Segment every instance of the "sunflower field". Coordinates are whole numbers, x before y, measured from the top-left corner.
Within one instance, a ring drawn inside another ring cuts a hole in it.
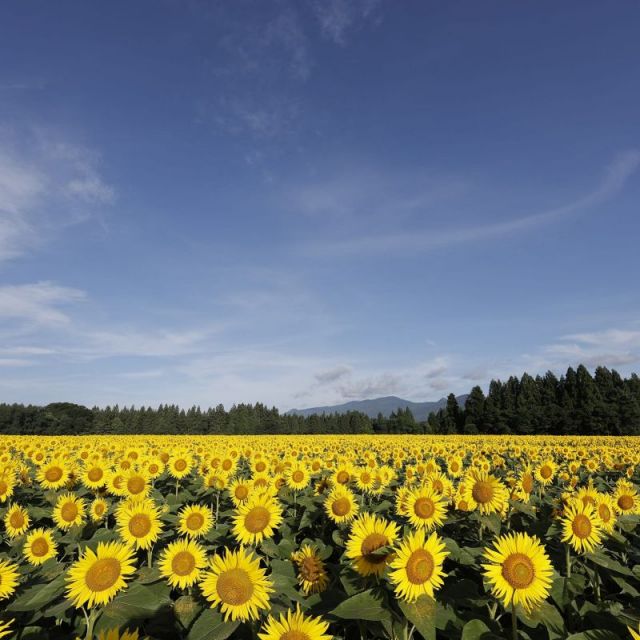
[[[0,638],[116,640],[156,639],[217,640],[443,639],[601,640],[640,637],[640,477],[640,438],[533,437],[379,436],[146,436],[58,437],[8,436],[0,440]]]

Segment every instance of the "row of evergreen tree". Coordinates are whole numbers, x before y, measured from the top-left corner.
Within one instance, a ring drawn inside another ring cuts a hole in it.
[[[446,407],[430,415],[426,421],[417,422],[409,409],[400,408],[388,417],[380,415],[372,419],[359,412],[303,416],[282,414],[275,407],[269,408],[262,404],[238,404],[226,411],[222,404],[206,410],[196,407],[185,410],[175,405],[161,405],[156,409],[149,407],[122,407],[90,408],[70,403],[54,403],[43,407],[17,404],[0,404],[0,434],[294,434],[417,433],[440,434],[535,434],[640,435],[640,379],[635,373],[625,380],[614,370],[599,366],[593,375],[582,364],[576,369],[570,368],[559,378],[550,372],[535,378],[525,373],[521,378],[511,377],[505,382],[492,380],[487,396],[478,385],[472,389],[462,407],[452,393],[448,397]]]

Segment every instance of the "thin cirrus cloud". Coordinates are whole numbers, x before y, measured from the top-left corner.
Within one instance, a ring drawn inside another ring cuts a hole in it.
[[[617,194],[624,186],[627,181],[637,170],[640,163],[640,150],[630,150],[618,155],[606,169],[603,177],[596,189],[568,204],[542,212],[501,222],[452,228],[416,229],[410,232],[365,235],[359,234],[345,240],[323,242],[322,244],[305,247],[305,251],[311,251],[317,254],[330,254],[334,256],[415,251],[422,252],[466,243],[492,239],[522,232],[562,219],[571,215],[577,215],[606,201]]]
[[[99,171],[100,157],[96,152],[71,143],[44,131],[31,130],[22,134],[20,145],[16,144],[10,136],[0,137],[0,261],[15,258],[38,246],[67,226],[80,223],[91,217],[93,209],[112,204],[116,196],[114,188],[103,179]]]

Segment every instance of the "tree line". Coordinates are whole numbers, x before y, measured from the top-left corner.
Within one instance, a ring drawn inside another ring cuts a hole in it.
[[[358,433],[401,434],[477,434],[640,435],[640,379],[635,373],[625,380],[614,370],[599,366],[592,375],[585,366],[581,365],[558,378],[551,372],[535,378],[526,373],[520,378],[513,376],[506,381],[492,380],[486,396],[478,385],[472,389],[462,407],[453,393],[448,396],[446,407],[430,414],[426,421],[417,421],[409,409],[399,408],[387,417],[380,414],[375,418],[356,412],[304,416],[283,414],[275,407],[269,408],[261,403],[233,405],[228,411],[221,405],[204,410],[196,406],[186,410],[176,405],[161,405],[157,408],[145,407],[87,407],[71,403],[54,403],[44,406],[0,403],[0,434],[66,435],[83,434],[238,434],[354,434]]]

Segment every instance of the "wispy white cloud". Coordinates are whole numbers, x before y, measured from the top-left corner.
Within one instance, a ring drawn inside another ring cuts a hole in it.
[[[305,248],[316,253],[338,255],[403,252],[423,252],[467,243],[493,239],[524,232],[567,217],[579,214],[607,201],[621,190],[627,181],[637,170],[640,163],[640,151],[632,150],[620,154],[606,169],[602,180],[596,189],[568,204],[538,213],[499,222],[450,228],[414,228],[410,231],[397,233],[387,228],[374,235],[366,235],[359,233],[349,238],[325,242]],[[330,196],[324,195],[326,202]]]
[[[78,289],[60,286],[51,282],[44,281],[39,283],[20,285],[11,285],[0,287],[0,318],[19,319],[35,326],[50,325],[63,325],[71,321],[69,317],[61,308],[68,304],[84,299],[85,293]]]
[[[351,374],[352,368],[347,365],[340,365],[317,373],[314,376],[318,383],[322,385],[333,383],[347,375]]]
[[[95,152],[59,139],[46,132],[39,130],[21,131],[20,145],[13,141],[15,134],[6,134],[7,128],[0,139],[0,261],[14,258],[39,245],[62,228],[87,220],[94,208],[112,203],[115,197],[115,189],[105,182],[98,171],[99,157]]]
[[[348,32],[361,27],[363,23],[380,20],[375,11],[381,4],[381,0],[312,0],[311,5],[318,21],[323,35],[337,44],[342,45],[346,44]]]

